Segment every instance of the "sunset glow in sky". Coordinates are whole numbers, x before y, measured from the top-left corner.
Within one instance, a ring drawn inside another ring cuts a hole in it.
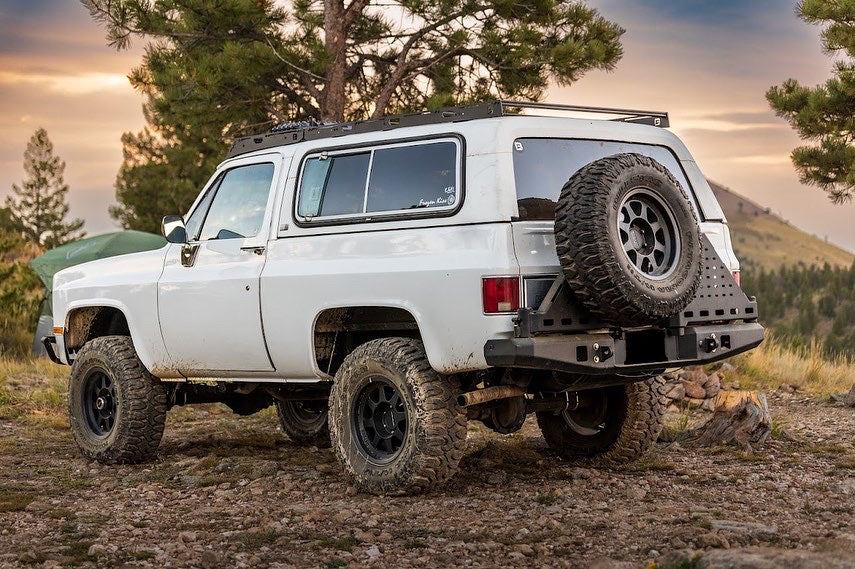
[[[821,52],[818,29],[796,18],[793,0],[591,0],[587,3],[628,30],[623,38],[625,54],[614,73],[592,72],[569,88],[552,88],[547,99],[554,102],[670,111],[672,129],[683,139],[708,177],[775,211],[799,227],[855,251],[854,204],[833,206],[819,189],[801,187],[787,155],[800,141],[784,121],[773,116],[763,96],[767,88],[792,76],[809,85],[823,82],[830,74],[834,61]],[[115,201],[113,185],[121,160],[120,134],[143,128],[142,97],[131,88],[125,75],[141,61],[142,44],[137,40],[130,51],[117,52],[105,45],[103,29],[92,22],[84,6],[73,0],[4,0],[0,6],[0,199],[9,193],[12,183],[20,183],[24,176],[22,160],[27,141],[38,127],[46,128],[58,154],[67,162],[66,177],[73,216],[84,217],[90,235],[115,229],[106,209]]]

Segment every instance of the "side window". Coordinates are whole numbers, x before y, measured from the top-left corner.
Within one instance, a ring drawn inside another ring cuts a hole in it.
[[[456,145],[451,142],[398,147],[375,150],[368,189],[367,212],[378,212],[449,206],[455,204],[457,191],[456,174]]]
[[[364,215],[370,213],[404,212],[432,208],[452,209],[459,199],[458,160],[458,145],[450,140],[419,143],[406,143],[393,146],[380,147],[366,151],[311,156],[305,160],[300,180],[297,215],[305,219],[321,217]]]
[[[253,237],[257,235],[261,227],[273,178],[274,165],[269,163],[238,167],[226,172],[213,195],[213,200],[203,223],[199,238],[201,240],[239,238]]]

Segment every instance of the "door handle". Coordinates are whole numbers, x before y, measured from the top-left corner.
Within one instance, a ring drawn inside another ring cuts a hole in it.
[[[257,255],[261,255],[263,254],[265,250],[265,246],[243,246],[245,247],[240,247],[241,251],[246,251],[255,253]]]

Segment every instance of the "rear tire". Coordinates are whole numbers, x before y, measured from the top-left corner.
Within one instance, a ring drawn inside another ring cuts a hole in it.
[[[154,457],[163,435],[168,400],[162,383],[148,372],[138,358],[129,336],[105,336],[86,342],[73,364],[69,385],[68,401],[71,431],[80,451],[87,458],[106,464],[145,462]]]
[[[455,400],[460,391],[456,378],[440,376],[430,367],[421,343],[408,338],[386,338],[368,342],[358,347],[346,358],[336,374],[330,398],[329,422],[333,450],[348,476],[360,490],[376,494],[393,493],[397,494],[421,492],[445,482],[457,471],[465,448],[466,416]]]
[[[326,401],[276,401],[277,415],[283,430],[295,444],[309,446],[313,445],[322,448],[330,448],[330,434],[328,426],[328,409]]]
[[[635,383],[591,390],[584,395],[594,398],[590,405],[573,412],[537,412],[537,421],[548,446],[565,459],[574,460],[586,460],[597,466],[618,466],[638,459],[655,443],[662,428],[664,378],[658,377]]]

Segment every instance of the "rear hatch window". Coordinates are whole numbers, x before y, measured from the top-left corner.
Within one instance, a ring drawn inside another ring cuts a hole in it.
[[[686,191],[697,215],[698,211],[690,185],[675,156],[666,147],[644,144],[594,140],[539,138],[522,138],[515,140],[513,154],[515,180],[519,211],[519,220],[554,220],[555,208],[562,188],[569,178],[585,165],[602,158],[622,153],[636,153],[651,157],[666,167]]]

